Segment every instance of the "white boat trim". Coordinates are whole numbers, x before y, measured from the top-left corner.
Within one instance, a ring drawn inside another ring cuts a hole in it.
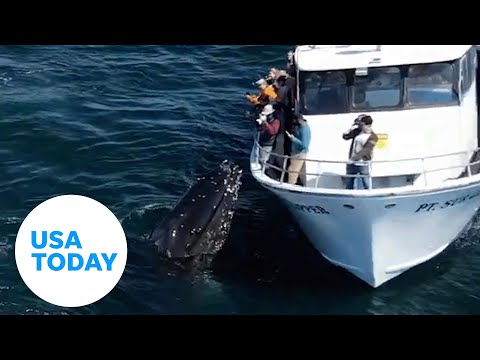
[[[365,67],[378,67],[417,63],[415,64],[449,61],[460,58],[472,45],[301,45],[296,48],[295,56],[299,70],[304,71],[317,71],[343,69]]]

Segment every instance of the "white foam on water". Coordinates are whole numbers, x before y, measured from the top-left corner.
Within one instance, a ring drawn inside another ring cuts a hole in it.
[[[146,205],[141,208],[135,209],[133,210],[125,216],[120,219],[119,219],[122,224],[125,220],[130,219],[133,217],[142,217],[145,213],[146,211],[158,209],[162,207],[162,205],[158,203],[154,203],[152,204]]]
[[[0,218],[0,226],[3,225],[21,224],[23,220],[23,219],[16,217],[8,217],[4,218]]]

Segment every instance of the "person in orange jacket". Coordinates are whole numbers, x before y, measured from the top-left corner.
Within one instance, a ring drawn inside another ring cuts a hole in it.
[[[260,90],[260,94],[256,95],[252,95],[248,93],[246,95],[248,101],[255,106],[259,105],[263,107],[272,101],[276,100],[277,96],[277,92],[273,85],[269,85],[266,79],[261,79],[256,82]]]

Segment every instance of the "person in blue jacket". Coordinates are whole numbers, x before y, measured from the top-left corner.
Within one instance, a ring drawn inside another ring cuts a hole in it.
[[[304,164],[309,150],[311,139],[311,131],[308,123],[301,114],[296,114],[294,120],[294,133],[292,134],[286,131],[286,135],[290,138],[292,144],[291,147],[291,157],[288,169],[288,183],[295,185],[297,182],[302,168]]]

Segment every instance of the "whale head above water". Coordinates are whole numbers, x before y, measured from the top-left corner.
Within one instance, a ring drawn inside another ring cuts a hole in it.
[[[176,260],[189,259],[203,255],[215,255],[223,246],[229,234],[234,212],[234,207],[241,184],[242,171],[237,164],[224,160],[220,165],[218,169],[202,177],[198,178],[195,184],[188,189],[167,217],[162,220],[154,229],[151,236],[156,245],[158,253],[161,257]]]

